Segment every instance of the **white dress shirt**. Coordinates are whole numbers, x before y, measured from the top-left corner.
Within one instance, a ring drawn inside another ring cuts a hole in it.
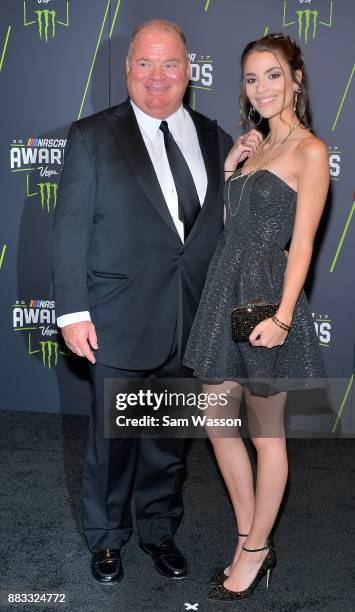
[[[159,129],[161,121],[146,114],[131,101],[132,106],[142,136],[153,165],[158,180],[168,208],[182,243],[184,239],[184,231],[183,224],[178,217],[178,198],[173,178],[165,149],[163,132]],[[194,181],[201,206],[203,205],[207,189],[207,175],[194,123],[188,111],[181,105],[177,111],[166,119],[170,131],[181,151],[189,167]],[[57,323],[59,327],[78,322],[91,320],[90,314],[87,310],[63,315],[57,318]]]

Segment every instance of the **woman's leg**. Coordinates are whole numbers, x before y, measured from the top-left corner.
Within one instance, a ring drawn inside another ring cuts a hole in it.
[[[249,429],[257,454],[257,474],[254,515],[248,538],[243,544],[248,548],[260,548],[266,545],[267,540],[276,519],[283,496],[287,480],[288,468],[286,442],[283,422],[286,397],[286,391],[269,397],[263,397],[252,395],[246,389],[246,400],[248,411],[248,419]],[[224,583],[227,589],[236,591],[245,590],[254,579],[258,570],[268,551],[250,552],[242,550],[228,578]]]
[[[236,519],[237,531],[243,534],[248,534],[251,526],[254,514],[254,491],[252,470],[247,450],[244,443],[237,430],[232,433],[227,426],[225,434],[220,428],[206,428],[220,469],[231,499]],[[208,417],[238,417],[243,390],[241,385],[232,381],[227,381],[218,385],[204,385],[204,393],[228,393],[229,401],[227,408],[209,406],[206,412]],[[245,541],[245,537],[238,540],[232,564],[224,571],[227,575],[238,558],[242,545]],[[228,434],[234,437],[220,437]]]

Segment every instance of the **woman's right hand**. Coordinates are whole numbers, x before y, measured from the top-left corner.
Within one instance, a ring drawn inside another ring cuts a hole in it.
[[[252,130],[244,134],[237,139],[228,154],[226,158],[224,166],[225,172],[229,173],[234,172],[238,165],[239,164],[254,153],[259,145],[263,142],[263,135],[255,129]]]

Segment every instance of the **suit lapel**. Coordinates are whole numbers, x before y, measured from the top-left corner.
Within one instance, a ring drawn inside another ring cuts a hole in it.
[[[152,163],[143,139],[130,102],[128,101],[107,111],[104,116],[114,135],[117,145],[134,173],[138,183],[145,194],[154,207],[177,237],[180,238],[168,208]],[[216,202],[221,177],[218,140],[217,135],[217,123],[206,119],[201,115],[192,111],[189,107],[185,107],[194,121],[200,147],[205,165],[207,176],[207,189],[205,199],[200,213],[185,243],[189,242]]]
[[[189,113],[194,122],[198,138],[201,151],[205,165],[207,176],[207,189],[205,199],[201,210],[185,243],[188,243],[193,236],[195,232],[199,231],[199,227],[209,213],[212,207],[216,205],[218,191],[221,178],[219,152],[217,133],[217,123],[206,119],[202,116],[192,111],[189,107],[185,107]]]
[[[127,102],[111,109],[105,113],[105,118],[114,134],[117,144],[134,174],[138,183],[145,194],[154,207],[177,237],[180,238],[170,213],[163,194],[152,163],[140,131],[132,108],[129,102]]]

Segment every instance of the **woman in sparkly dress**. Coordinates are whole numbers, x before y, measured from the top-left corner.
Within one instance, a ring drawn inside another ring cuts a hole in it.
[[[205,391],[211,393],[227,392],[231,400],[223,416],[227,416],[232,400],[238,405],[244,392],[251,438],[257,452],[257,473],[255,494],[251,466],[245,445],[238,432],[218,434],[212,427],[208,432],[234,508],[239,536],[232,564],[212,577],[209,599],[232,601],[248,597],[265,574],[268,580],[276,561],[275,547],[270,536],[284,493],[288,472],[287,450],[283,421],[287,390],[328,387],[326,373],[308,302],[303,288],[310,265],[315,235],[323,212],[329,185],[328,147],[311,132],[309,123],[308,96],[302,52],[296,43],[283,34],[270,34],[247,45],[241,57],[242,77],[241,108],[246,118],[258,125],[265,121],[269,131],[262,143],[255,130],[237,140],[225,162],[225,227],[210,265],[204,289],[183,362],[205,383]],[[278,304],[275,315],[258,323],[250,334],[248,342],[234,342],[231,333],[231,310],[254,301]],[[209,406],[209,416],[221,416],[222,408]],[[284,251],[289,244],[288,256]]]

